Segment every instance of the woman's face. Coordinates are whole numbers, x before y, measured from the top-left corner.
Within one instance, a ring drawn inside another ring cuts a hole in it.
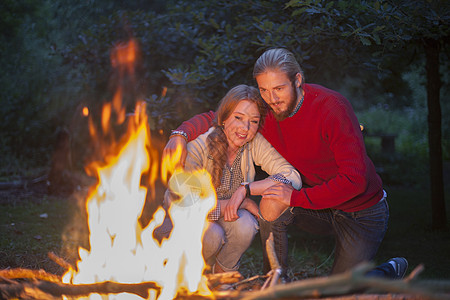
[[[228,119],[224,121],[224,131],[226,135],[229,144],[230,150],[236,150],[243,145],[254,138],[258,130],[260,119],[261,117],[257,105],[253,102],[246,100],[242,100],[236,107]]]

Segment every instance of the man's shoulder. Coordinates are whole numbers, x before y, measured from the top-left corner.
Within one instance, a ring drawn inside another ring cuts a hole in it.
[[[341,93],[318,84],[305,84],[305,92],[312,95],[317,96],[325,97],[325,98],[329,97],[334,98],[345,98]]]
[[[346,110],[352,107],[350,101],[340,93],[336,91],[317,84],[309,84],[305,86],[305,97],[306,101],[310,103],[312,109],[314,106],[316,109],[325,110],[324,112],[330,110],[342,109]]]

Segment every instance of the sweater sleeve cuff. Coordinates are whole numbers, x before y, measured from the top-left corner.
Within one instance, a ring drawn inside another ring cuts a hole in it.
[[[295,190],[295,188],[292,192],[290,200],[290,207],[296,207],[301,206],[301,202],[302,192],[303,194],[302,190]]]
[[[209,110],[209,112],[197,115],[186,121],[181,124],[175,131],[181,132],[185,133],[188,139],[187,142],[191,141],[195,139],[200,135],[207,131],[210,128],[215,117],[215,112]]]

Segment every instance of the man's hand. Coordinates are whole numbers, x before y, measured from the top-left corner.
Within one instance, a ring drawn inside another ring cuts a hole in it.
[[[187,151],[186,147],[187,143],[185,139],[181,136],[174,135],[176,136],[171,137],[165,147],[163,152],[162,159],[162,167],[170,173],[173,173],[174,170],[179,167],[183,167],[184,169],[185,162],[187,155]]]
[[[290,200],[292,193],[294,189],[291,185],[282,183],[278,183],[268,188],[261,194],[262,198],[263,199],[277,201],[288,206],[290,205]]]
[[[262,194],[262,198],[260,202],[260,208],[261,214],[264,219],[268,221],[273,221],[279,217],[290,205],[290,199],[294,188],[290,185],[282,183],[279,183],[266,189]]]

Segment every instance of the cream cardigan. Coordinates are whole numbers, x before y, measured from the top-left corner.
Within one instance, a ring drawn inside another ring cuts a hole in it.
[[[241,160],[241,169],[244,177],[244,181],[249,182],[254,181],[255,173],[254,163],[262,168],[269,175],[281,174],[292,183],[293,187],[298,190],[303,186],[299,172],[280,155],[262,135],[258,131],[253,140],[243,146],[244,147]],[[211,161],[208,157],[206,140],[208,135],[215,129],[212,126],[208,131],[187,144],[187,156],[185,166],[185,171],[191,171],[201,169],[205,169],[209,172],[211,169]]]

